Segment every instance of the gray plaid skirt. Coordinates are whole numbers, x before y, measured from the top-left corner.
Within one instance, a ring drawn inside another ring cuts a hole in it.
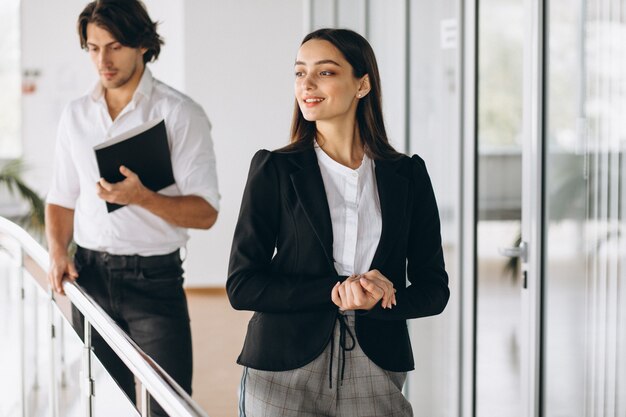
[[[327,416],[356,417],[413,417],[412,407],[401,392],[406,378],[406,372],[393,372],[382,369],[372,362],[361,349],[354,335],[354,312],[347,312],[338,318],[331,341],[321,355],[305,366],[297,369],[279,372],[257,370],[244,367],[240,388],[239,417],[314,417]]]

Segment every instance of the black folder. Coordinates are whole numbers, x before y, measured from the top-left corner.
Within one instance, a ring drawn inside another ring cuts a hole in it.
[[[169,145],[164,120],[158,119],[150,121],[102,143],[94,148],[98,165],[100,176],[110,183],[115,183],[121,181],[125,178],[118,170],[122,164],[137,174],[145,187],[156,192],[175,183],[172,166]],[[106,202],[107,210],[110,213],[122,207],[122,205]]]

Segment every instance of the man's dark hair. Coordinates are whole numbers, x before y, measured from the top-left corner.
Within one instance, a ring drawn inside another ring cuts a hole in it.
[[[82,48],[87,50],[87,24],[92,23],[106,30],[120,43],[124,46],[135,48],[148,48],[143,57],[144,63],[157,60],[163,40],[156,31],[157,23],[151,20],[143,3],[137,0],[96,0],[88,4],[80,14],[78,20],[78,31]]]

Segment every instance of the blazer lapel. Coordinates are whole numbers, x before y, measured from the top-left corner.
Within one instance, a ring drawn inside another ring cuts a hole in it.
[[[333,250],[333,239],[332,226],[327,198],[320,170],[314,150],[313,149],[302,152],[294,153],[291,160],[301,168],[290,175],[297,197],[310,224],[321,244],[330,266],[334,271]]]
[[[407,179],[395,172],[400,163],[389,161],[376,161],[376,166],[375,170],[376,174],[377,186],[381,209],[382,223],[381,237],[371,265],[370,269],[381,268],[399,236],[402,228],[409,227],[406,223],[406,208],[408,193],[408,187],[409,183]]]

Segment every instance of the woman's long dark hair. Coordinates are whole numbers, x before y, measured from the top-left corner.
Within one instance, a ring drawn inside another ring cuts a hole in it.
[[[353,68],[353,74],[357,79],[369,74],[370,92],[358,102],[356,113],[357,127],[367,155],[372,159],[396,159],[401,156],[389,143],[384,124],[382,112],[382,101],[379,71],[374,53],[368,41],[356,32],[345,29],[324,28],[315,31],[305,36],[301,45],[312,39],[327,41],[334,45],[343,55]],[[291,128],[291,143],[282,151],[294,151],[312,146],[316,135],[316,122],[307,121],[303,116],[296,98],[295,102]]]

